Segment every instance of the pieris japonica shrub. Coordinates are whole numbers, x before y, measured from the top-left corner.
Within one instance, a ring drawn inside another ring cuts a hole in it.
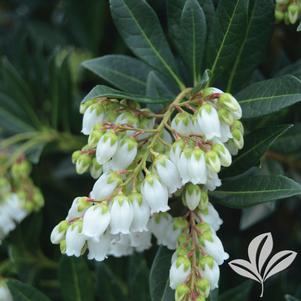
[[[300,175],[300,116],[296,114],[301,97],[301,61],[289,64],[284,49],[277,49],[286,33],[297,35],[295,24],[300,20],[300,1],[246,0],[168,0],[164,1],[126,0],[92,1],[84,5],[79,0],[67,1],[52,9],[52,19],[63,29],[67,22],[71,35],[62,44],[50,45],[54,38],[49,31],[30,31],[31,39],[37,39],[39,54],[35,57],[35,46],[26,40],[35,63],[23,69],[24,61],[15,67],[5,58],[1,64],[0,83],[0,125],[4,129],[0,144],[0,301],[21,300],[61,300],[164,301],[255,300],[258,295],[255,288],[252,294],[249,282],[236,286],[237,275],[227,269],[227,260],[245,256],[249,238],[264,231],[272,232],[275,238],[282,233],[283,250],[300,248],[298,209],[292,199],[301,194]],[[297,280],[301,273],[288,271],[286,280],[290,285],[271,283],[265,292],[271,300],[282,300],[292,294],[299,298]],[[97,57],[101,32],[110,46],[104,52],[120,53]],[[111,22],[101,24],[99,18],[106,19],[109,13],[122,40],[116,42]],[[281,207],[274,201],[291,198],[288,207]],[[48,42],[46,50],[40,45],[44,38]],[[260,223],[269,214],[273,221]],[[125,44],[131,52],[122,50]],[[275,61],[275,53],[282,58]],[[119,46],[112,51],[112,44]],[[31,162],[35,164],[31,174]]]

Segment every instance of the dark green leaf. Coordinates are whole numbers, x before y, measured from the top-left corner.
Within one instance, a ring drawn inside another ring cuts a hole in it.
[[[290,153],[299,151],[301,148],[301,123],[297,123],[291,128],[281,137],[273,144],[272,149],[276,151],[278,151],[282,153]]]
[[[208,69],[206,69],[203,74],[201,78],[200,83],[193,88],[191,93],[194,94],[198,92],[204,88],[205,88],[208,83],[209,83],[211,75],[211,71]]]
[[[208,62],[207,66],[211,66],[212,76],[211,83],[219,82],[224,83],[227,78],[228,80],[228,73],[239,53],[241,44],[242,44],[245,37],[245,31],[247,26],[248,14],[248,0],[219,0],[215,17],[213,29],[209,38],[208,54]]]
[[[167,0],[167,4],[168,26],[169,34],[173,42],[178,50],[181,46],[180,42],[182,38],[181,25],[181,17],[182,13],[186,0]],[[199,5],[201,6],[205,14],[207,23],[208,32],[210,31],[213,25],[214,9],[214,5],[212,0],[198,0]]]
[[[145,1],[127,0],[110,0],[112,15],[116,25],[127,46],[132,50],[134,54],[158,70],[163,72],[172,78],[177,83],[180,88],[183,88],[183,84],[179,78],[178,73],[174,59],[166,40],[158,18],[153,10]]]
[[[249,86],[237,94],[236,96],[239,101],[243,111],[243,118],[251,118],[266,115],[278,111],[283,108],[287,107],[301,101],[301,80],[296,77],[292,75],[288,75],[281,77],[277,78],[263,81],[253,84]]]
[[[258,64],[262,62],[270,35],[273,28],[274,8],[273,0],[250,0],[250,6],[248,22],[245,34],[237,55],[229,70],[226,71],[229,72],[227,87],[227,90],[231,92],[236,91],[247,83]]]
[[[221,301],[230,301],[228,300],[235,301],[243,301],[248,300],[248,297],[252,287],[252,282],[250,281],[246,281],[241,284],[227,291],[220,296],[218,300]]]
[[[220,189],[211,193],[214,198],[216,198],[216,202],[222,205],[233,208],[243,208],[274,200],[282,199],[301,194],[301,185],[291,179],[283,176],[261,175],[247,175],[243,177],[223,181],[223,184]]]
[[[108,263],[101,262],[96,264],[97,268],[96,273],[97,280],[96,285],[98,296],[103,300],[108,301],[112,301],[127,300],[127,293],[128,293],[126,285],[120,278],[117,274],[112,271]]]
[[[171,89],[166,85],[166,80],[161,77],[156,71],[151,71],[148,75],[147,80],[146,91],[146,95],[153,98],[164,97],[162,98],[172,99],[176,97],[175,93],[173,93]]]
[[[194,85],[198,84],[200,80],[200,71],[203,59],[204,52],[205,48],[206,36],[206,19],[204,13],[197,0],[187,0],[184,6],[183,11],[181,17],[181,38],[179,41],[180,46],[179,49],[184,61],[190,72],[191,78],[193,79]]]
[[[128,56],[122,55],[109,55],[86,61],[82,65],[86,68],[93,72],[97,75],[110,83],[117,88],[125,91],[143,95],[145,94],[147,76],[151,70],[151,68],[142,62],[138,60]]]
[[[13,301],[50,301],[50,299],[38,290],[35,288],[29,285],[16,280],[9,280],[7,283],[9,289],[13,297]]]
[[[295,62],[288,65],[288,63],[286,63],[284,68],[280,69],[275,75],[276,76],[290,75],[294,75],[298,77],[299,79],[301,76],[301,59],[300,59]]]
[[[285,301],[299,301],[301,300],[290,295],[285,295]]]
[[[119,99],[128,99],[136,101],[142,103],[166,103],[171,101],[173,99],[154,98],[138,95],[120,91],[106,86],[101,85],[97,85],[99,86],[94,87],[86,96],[83,101],[84,101],[95,98],[102,97],[109,97]]]
[[[160,247],[158,250],[153,262],[150,273],[149,281],[151,300],[154,301],[174,301],[174,291],[170,288],[169,283],[169,272],[171,264],[171,260],[172,252],[164,247]]]
[[[142,254],[135,254],[130,257],[129,262],[128,275],[129,301],[149,301],[151,297],[147,294],[148,288],[149,270],[145,260]]]
[[[301,30],[301,22],[300,22],[297,28],[297,31],[300,32]]]
[[[209,299],[208,301],[218,301],[219,293],[219,289],[218,288],[214,289],[214,290],[210,292]]]
[[[59,273],[59,279],[60,283],[61,291],[64,301],[94,301],[94,289],[92,275],[85,262],[83,258],[79,258],[73,257],[63,256],[60,262]]]
[[[229,176],[234,176],[243,172],[254,166],[259,165],[260,160],[265,153],[279,136],[283,135],[292,125],[281,125],[277,126],[259,129],[249,134],[245,138],[245,145],[242,151],[238,155],[234,157],[231,165],[229,168],[225,168],[222,172],[222,177]]]

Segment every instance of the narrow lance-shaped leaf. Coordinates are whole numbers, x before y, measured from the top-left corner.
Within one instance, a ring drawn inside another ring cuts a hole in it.
[[[142,103],[166,103],[172,100],[173,99],[161,98],[163,97],[157,98],[155,98],[138,95],[120,91],[103,85],[97,85],[87,94],[83,100],[84,101],[95,98],[103,97],[107,97],[119,99],[127,99],[136,101]]]
[[[27,284],[25,284],[17,280],[9,280],[7,283],[9,289],[12,295],[14,300],[21,301],[51,301],[48,297],[35,288]]]
[[[145,61],[150,65],[169,76],[177,83],[180,88],[183,88],[183,84],[179,78],[174,58],[165,37],[158,18],[153,10],[145,1],[127,0],[110,0],[111,12],[116,25],[127,46],[132,50],[135,55]]]
[[[218,300],[221,301],[230,301],[228,300],[235,301],[243,301],[247,300],[251,290],[252,286],[252,282],[248,280],[237,286],[229,290],[222,294]]]
[[[274,5],[273,0],[250,0],[250,10],[247,27],[241,44],[240,45],[238,53],[231,67],[228,71],[229,73],[227,86],[227,90],[233,93],[243,86],[250,78],[254,70],[263,59],[271,33],[273,27],[274,9]]]
[[[200,71],[204,53],[205,48],[206,34],[206,19],[204,13],[202,9],[196,0],[187,0],[184,6],[181,17],[181,30],[182,32],[179,50],[182,56],[187,67],[189,68],[191,77],[195,86],[200,80]]]
[[[283,176],[258,175],[259,176],[246,176],[224,181],[222,187],[210,194],[216,199],[216,202],[222,205],[233,208],[242,208],[274,200],[277,200],[290,197],[301,194],[301,185],[293,180]]]
[[[63,300],[66,301],[90,301],[94,300],[94,292],[92,276],[86,264],[82,258],[69,257],[65,256],[61,259],[59,270],[59,278]]]
[[[248,10],[248,1],[244,0],[220,0],[218,3],[217,11],[215,16],[214,25],[209,38],[208,54],[208,61],[207,66],[211,66],[212,75],[211,84],[218,83],[223,84],[228,79],[227,74],[237,57],[241,45],[245,36],[245,30],[247,26]]]
[[[160,300],[163,301],[174,301],[174,291],[170,288],[169,283],[169,272],[171,260],[171,255],[173,254],[169,250],[164,247],[160,247],[157,252],[155,259],[154,259],[150,273],[149,281],[151,300],[156,301]]]
[[[295,76],[289,75],[283,77],[262,81],[251,85],[246,88],[237,94],[236,97],[239,101],[242,108],[243,114],[243,118],[251,118],[266,115],[280,110],[301,101],[301,80]]]
[[[255,130],[257,131],[252,132],[245,137],[245,144],[244,148],[237,156],[233,157],[232,163],[230,167],[223,170],[221,175],[222,177],[233,176],[240,174],[254,166],[259,165],[260,160],[265,153],[275,141],[289,129],[293,125],[282,125]]]
[[[143,62],[131,57],[123,55],[107,55],[102,57],[94,59],[89,60],[82,63],[83,66],[108,82],[117,88],[127,92],[144,95],[146,87],[146,80],[151,68]]]

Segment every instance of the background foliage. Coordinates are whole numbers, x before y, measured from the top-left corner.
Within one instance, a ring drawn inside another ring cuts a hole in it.
[[[46,203],[42,212],[30,216],[9,236],[0,248],[0,275],[9,278],[9,286],[16,300],[104,300],[173,300],[173,294],[166,284],[170,254],[167,250],[154,247],[145,254],[136,254],[130,258],[117,259],[111,258],[103,263],[87,262],[83,259],[62,257],[57,249],[50,244],[49,235],[53,226],[64,217],[74,197],[88,193],[92,183],[88,177],[76,175],[69,154],[85,143],[80,135],[81,119],[78,110],[80,101],[97,84],[111,83],[115,87],[135,95],[137,99],[155,98],[168,99],[178,91],[176,78],[181,77],[190,84],[199,80],[196,70],[211,69],[212,84],[232,92],[241,101],[247,130],[245,148],[223,174],[224,185],[212,195],[224,222],[220,235],[231,258],[241,258],[246,252],[249,241],[259,233],[272,232],[275,240],[275,249],[287,248],[298,252],[301,248],[301,204],[295,195],[300,194],[300,186],[285,177],[290,177],[300,182],[301,156],[300,119],[301,81],[301,39],[294,26],[274,25],[272,1],[249,0],[221,1],[202,0],[196,1],[173,1],[148,1],[159,16],[165,34],[169,31],[168,43],[181,55],[174,60],[153,14],[139,4],[134,12],[139,22],[146,21],[146,27],[152,25],[154,45],[165,49],[162,55],[166,65],[151,53],[147,66],[135,60],[129,72],[126,63],[117,56],[83,63],[90,72],[79,66],[82,61],[108,54],[131,54],[125,43],[141,59],[150,53],[139,52],[139,42],[131,40],[127,30],[134,25],[121,15],[127,12],[116,8],[126,4],[130,6],[134,1],[111,1],[116,27],[113,23],[108,2],[100,0],[89,0],[87,4],[79,0],[52,1],[32,0],[14,1],[0,1],[0,50],[1,54],[0,77],[0,134],[3,139],[13,134],[33,133],[34,140],[20,139],[20,146],[35,164],[33,175],[34,181],[43,191]],[[292,300],[288,295],[301,299],[301,262],[298,256],[292,267],[267,283],[264,300]],[[224,264],[219,291],[212,294],[211,300],[256,300],[259,288],[243,281]],[[113,73],[116,69],[140,75],[140,86]],[[95,95],[117,92],[99,87]],[[197,61],[191,62],[191,51],[199,54]],[[189,67],[188,72],[182,68],[182,61]],[[164,77],[150,67],[165,73]],[[198,21],[197,26],[191,22],[192,18]],[[274,193],[262,193],[263,188]],[[117,27],[125,42],[119,38]],[[204,10],[197,10],[199,2]],[[216,11],[213,2],[219,2]],[[245,190],[254,192],[247,196]]]

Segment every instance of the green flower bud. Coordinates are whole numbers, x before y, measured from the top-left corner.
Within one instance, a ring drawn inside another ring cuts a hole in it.
[[[81,154],[76,162],[76,171],[78,174],[82,174],[86,172],[89,168],[92,162],[92,159],[89,154],[84,154],[86,153],[82,154]]]
[[[199,301],[206,301],[206,298],[203,296],[199,296],[194,300]]]
[[[65,254],[66,250],[66,240],[62,240],[60,243],[60,250],[62,254]]]
[[[275,10],[274,14],[275,18],[276,21],[279,22],[283,21],[284,17],[284,13],[280,10]]]
[[[215,151],[211,150],[205,154],[206,162],[207,166],[214,172],[218,173],[220,171],[221,167],[221,163],[218,155]]]
[[[210,284],[209,280],[208,280],[204,278],[200,279],[197,279],[196,284],[197,289],[203,294],[204,294],[203,300],[205,300],[205,297],[208,297],[210,292]]]
[[[179,256],[176,261],[176,265],[178,269],[182,264],[184,268],[184,271],[187,271],[191,269],[191,263],[189,259],[187,258],[189,257],[183,256]]]
[[[72,155],[72,162],[74,165],[79,158],[81,154],[81,151],[79,150],[75,151],[74,151]]]
[[[91,202],[88,201],[90,200],[86,197],[80,197],[78,200],[77,205],[77,209],[80,213],[81,212],[87,209],[91,206]]]
[[[218,112],[219,118],[225,123],[229,125],[232,125],[234,121],[234,118],[232,114],[226,109],[219,109]]]
[[[201,257],[199,261],[199,268],[200,266],[203,270],[204,269],[206,265],[210,267],[211,268],[213,268],[214,264],[214,258],[211,256],[208,255]]]
[[[61,221],[58,225],[58,229],[60,233],[61,232],[65,233],[67,230],[69,226],[68,222],[65,220]]]
[[[189,292],[190,291],[189,287],[185,284],[180,284],[176,287],[175,300],[176,301],[180,301],[184,300],[186,296]]]

